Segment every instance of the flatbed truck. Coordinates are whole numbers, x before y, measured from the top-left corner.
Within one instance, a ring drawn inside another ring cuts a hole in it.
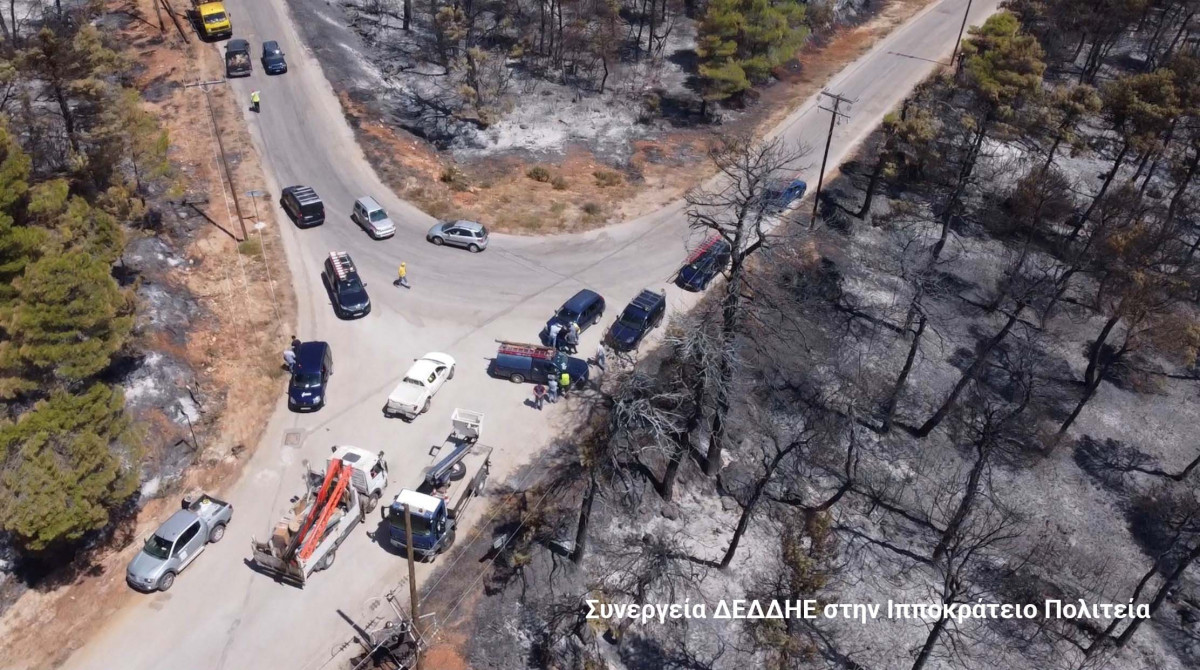
[[[451,547],[455,540],[457,523],[471,501],[485,489],[493,448],[479,444],[484,414],[457,408],[452,415],[452,432],[437,452],[441,459],[423,472],[422,480],[416,489],[403,489],[390,505],[381,509],[382,516],[387,521],[389,542],[394,547],[407,551],[411,549],[420,560],[431,560]],[[406,528],[406,505],[410,516],[412,535],[410,544]]]
[[[333,564],[338,548],[378,502],[387,483],[387,466],[382,453],[375,455],[360,449],[344,446],[335,448],[328,459],[325,475],[310,470],[305,473],[306,491],[283,516],[266,542],[252,538],[252,559],[260,571],[302,588],[313,573],[327,569]]]

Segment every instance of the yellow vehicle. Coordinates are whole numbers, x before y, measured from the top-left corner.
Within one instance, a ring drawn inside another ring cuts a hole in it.
[[[230,17],[222,2],[201,2],[195,6],[195,16],[197,20],[197,28],[205,39],[218,39],[227,38],[232,35],[232,26]]]

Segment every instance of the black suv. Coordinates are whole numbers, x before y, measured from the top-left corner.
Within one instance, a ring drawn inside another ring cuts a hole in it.
[[[610,328],[608,338],[610,344],[616,351],[629,351],[637,348],[647,332],[661,325],[665,312],[666,302],[665,291],[655,292],[645,288],[629,304]]]
[[[355,318],[367,315],[371,309],[371,304],[366,291],[366,285],[362,282],[352,261],[346,252],[332,252],[326,260],[324,265],[323,280],[332,297],[335,313],[341,318]]]
[[[570,323],[577,323],[581,332],[601,320],[605,306],[605,301],[600,295],[585,288],[566,301],[563,305],[547,323],[540,335],[541,342],[547,346],[555,346],[554,342],[549,342],[549,330],[552,325],[557,324],[561,326],[568,327]]]
[[[677,273],[675,284],[681,288],[693,292],[697,292],[705,290],[716,275],[724,271],[729,263],[731,256],[731,248],[728,242],[721,238],[711,238],[695,251],[687,262]]]
[[[332,373],[332,359],[330,346],[326,342],[313,341],[301,343],[295,350],[296,356],[288,391],[288,407],[293,411],[302,411],[317,410],[323,407],[326,401],[325,395],[327,382]]]
[[[303,228],[321,225],[325,220],[325,211],[323,202],[313,188],[307,186],[295,185],[284,188],[280,200],[280,204],[297,226]]]

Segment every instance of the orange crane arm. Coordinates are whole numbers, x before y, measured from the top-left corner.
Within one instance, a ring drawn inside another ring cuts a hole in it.
[[[329,463],[326,474],[316,500],[310,509],[303,523],[296,534],[291,540],[285,550],[282,558],[289,560],[295,551],[297,546],[305,539],[309,531],[319,514],[318,510],[322,509],[332,487],[333,481],[341,466],[341,460],[334,460]]]
[[[329,521],[335,511],[351,479],[350,467],[343,465],[341,461],[335,461],[340,467],[336,484],[331,495],[327,497],[324,506],[321,510],[319,518],[305,539],[298,556],[302,560],[307,560],[315,550],[321,539]]]

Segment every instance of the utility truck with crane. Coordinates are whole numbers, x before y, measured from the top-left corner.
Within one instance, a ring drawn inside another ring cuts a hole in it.
[[[327,461],[325,475],[310,469],[305,474],[305,493],[297,498],[275,527],[270,537],[261,542],[252,537],[252,559],[260,570],[281,580],[302,587],[313,573],[329,568],[334,561],[337,549],[353,530],[378,503],[388,482],[388,467],[381,451],[376,455],[353,446],[334,447]]]
[[[387,521],[389,542],[393,547],[415,552],[416,559],[431,560],[454,544],[457,522],[472,499],[483,491],[490,468],[491,447],[479,444],[484,414],[456,408],[452,415],[452,432],[437,452],[441,459],[423,472],[423,479],[416,490],[403,489],[389,506],[381,509],[382,516]],[[411,535],[406,527],[406,506]]]

